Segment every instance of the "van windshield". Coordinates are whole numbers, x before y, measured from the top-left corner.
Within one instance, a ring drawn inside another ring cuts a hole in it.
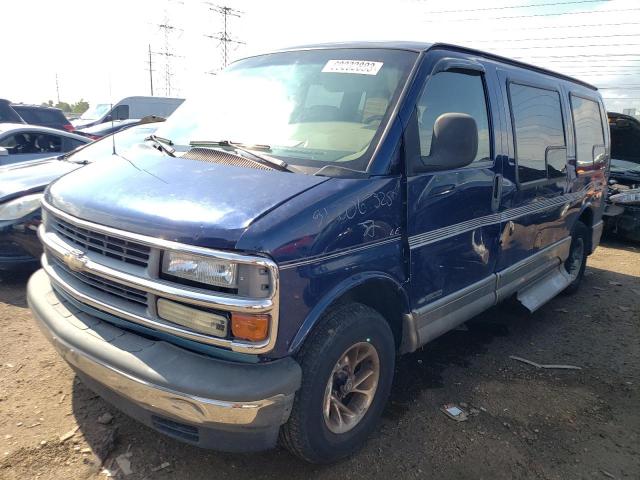
[[[83,120],[96,120],[100,118],[110,110],[111,106],[110,104],[96,104],[83,113],[80,118]]]
[[[321,49],[277,53],[249,58],[235,63],[217,76],[203,98],[189,98],[157,131],[158,136],[170,139],[179,147],[202,141],[228,141],[251,145],[268,145],[267,153],[288,163],[320,168],[331,163],[358,170],[365,170],[382,131],[388,120],[418,54],[409,51],[377,49]]]

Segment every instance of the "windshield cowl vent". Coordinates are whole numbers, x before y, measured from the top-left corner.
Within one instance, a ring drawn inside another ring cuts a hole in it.
[[[277,170],[269,166],[253,160],[217,149],[196,147],[190,150],[180,157],[180,158],[202,161],[212,163],[262,170]]]

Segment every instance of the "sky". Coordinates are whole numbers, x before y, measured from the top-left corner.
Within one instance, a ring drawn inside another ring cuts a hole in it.
[[[3,0],[3,24],[0,30],[0,44],[4,46],[0,71],[0,97],[16,102],[39,103],[49,100],[57,101],[56,76],[58,81],[59,99],[70,103],[83,99],[93,103],[110,103],[129,95],[149,95],[150,89],[148,49],[151,44],[154,94],[186,97],[206,89],[208,80],[223,67],[221,42],[213,37],[219,36],[223,28],[222,16],[211,9],[218,5],[230,7],[240,16],[228,16],[228,34],[239,43],[230,44],[229,60],[284,47],[308,43],[354,40],[413,40],[455,43],[515,58],[577,77],[599,87],[610,111],[634,108],[640,113],[640,2],[636,0],[496,0],[489,2],[470,0],[326,0],[315,2],[295,0],[150,0]]]

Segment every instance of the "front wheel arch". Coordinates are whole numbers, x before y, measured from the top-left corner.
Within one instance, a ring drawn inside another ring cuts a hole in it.
[[[349,302],[361,303],[372,308],[380,313],[388,323],[393,333],[397,351],[403,342],[403,315],[409,312],[409,301],[407,293],[401,284],[394,277],[382,272],[370,272],[363,274],[357,274],[343,281],[326,294],[314,307],[305,319],[291,343],[288,353],[294,353],[298,351],[310,334],[328,311],[338,305]]]

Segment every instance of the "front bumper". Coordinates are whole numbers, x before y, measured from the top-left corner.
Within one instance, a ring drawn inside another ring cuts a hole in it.
[[[124,330],[80,311],[53,289],[44,271],[40,270],[33,275],[28,284],[28,301],[38,325],[47,338],[87,385],[126,413],[147,425],[174,438],[206,448],[228,451],[249,451],[266,449],[275,446],[280,425],[288,419],[295,392],[300,387],[301,369],[293,359],[289,358],[265,364],[241,364],[222,361],[194,353],[166,342],[151,340]]]

